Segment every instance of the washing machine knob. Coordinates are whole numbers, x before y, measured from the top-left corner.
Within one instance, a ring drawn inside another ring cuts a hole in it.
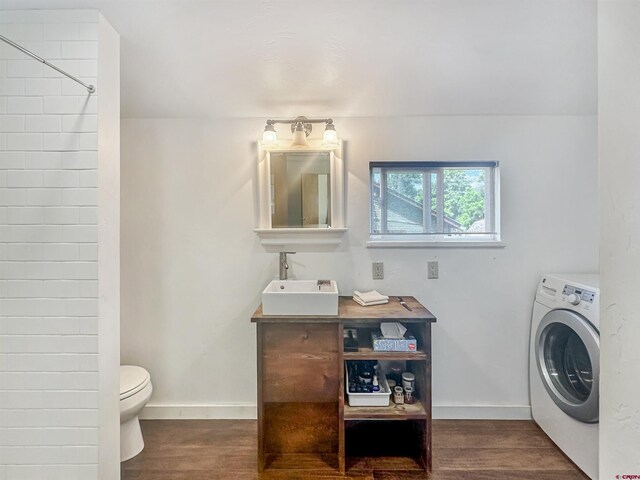
[[[578,305],[581,301],[581,297],[574,293],[568,296],[568,302],[573,305]]]

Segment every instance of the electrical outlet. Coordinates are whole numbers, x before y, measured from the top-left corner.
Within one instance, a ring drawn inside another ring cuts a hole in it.
[[[375,280],[383,279],[384,277],[384,271],[383,262],[373,262],[372,265],[372,278]]]
[[[436,261],[429,261],[427,265],[427,278],[430,279],[438,279],[438,262]]]

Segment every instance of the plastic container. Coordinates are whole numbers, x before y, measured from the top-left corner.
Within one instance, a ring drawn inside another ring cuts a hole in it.
[[[349,393],[349,375],[347,366],[345,364],[345,380],[346,384],[345,387],[348,394],[348,402],[349,406],[365,406],[378,407],[389,406],[391,393],[385,375],[380,369],[378,370],[380,391],[379,392],[365,393]]]

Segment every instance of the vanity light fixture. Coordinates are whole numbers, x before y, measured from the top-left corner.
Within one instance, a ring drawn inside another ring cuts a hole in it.
[[[298,120],[293,127],[293,131],[292,146],[308,146],[307,142],[306,137],[307,139],[308,134],[302,122]]]
[[[263,135],[263,143],[266,145],[273,145],[277,144],[277,135],[274,127],[273,124],[271,124],[267,123],[264,130]]]
[[[326,124],[325,130],[323,136],[323,143],[327,145],[338,145],[338,139],[336,130],[332,120],[330,118]]]
[[[300,147],[308,146],[307,139],[311,132],[314,123],[325,123],[325,130],[323,136],[323,146],[337,146],[339,143],[335,126],[331,118],[321,119],[310,119],[304,116],[300,116],[293,119],[283,119],[281,120],[267,119],[262,139],[265,146],[276,146],[278,143],[274,124],[289,124],[293,135],[292,138],[291,146]]]

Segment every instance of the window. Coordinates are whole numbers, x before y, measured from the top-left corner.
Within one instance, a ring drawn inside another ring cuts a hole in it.
[[[371,241],[416,242],[479,242],[499,242],[498,177],[498,162],[370,162],[371,184]]]

